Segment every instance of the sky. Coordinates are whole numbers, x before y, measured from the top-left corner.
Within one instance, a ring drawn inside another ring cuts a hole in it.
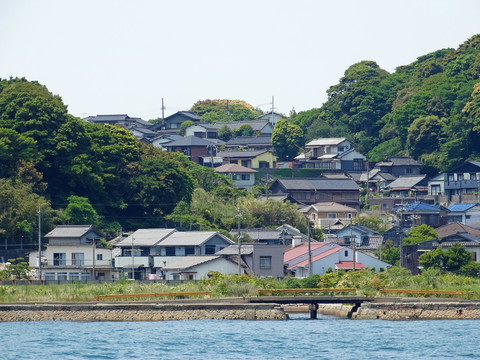
[[[271,111],[273,96],[275,111],[288,115],[293,108],[298,112],[320,107],[327,99],[327,88],[338,83],[348,67],[362,60],[374,60],[383,69],[393,73],[396,67],[414,62],[419,56],[444,48],[455,48],[480,31],[480,1],[476,0],[241,0],[130,0],[0,0],[0,78],[21,77],[40,82],[54,94],[61,96],[70,113],[79,117],[102,114],[125,114],[147,120],[160,117],[163,97],[165,117],[181,110],[188,110],[200,99],[240,99],[265,111]]]

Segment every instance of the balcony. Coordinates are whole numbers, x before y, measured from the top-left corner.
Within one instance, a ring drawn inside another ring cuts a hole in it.
[[[151,257],[147,256],[134,256],[133,258],[130,256],[118,256],[116,257],[115,258],[115,267],[117,268],[132,267],[133,264],[136,267],[141,267],[150,268],[151,266]]]
[[[473,191],[478,191],[479,184],[479,180],[469,180],[449,181],[447,180],[445,183],[445,190],[450,190],[467,189]]]

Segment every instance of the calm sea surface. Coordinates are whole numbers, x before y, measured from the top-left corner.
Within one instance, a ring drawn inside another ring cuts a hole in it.
[[[284,321],[236,321],[222,320],[143,322],[12,322],[0,323],[0,359],[167,359],[360,359],[480,359],[480,347],[476,339],[480,329],[480,320],[420,321],[391,322],[379,320],[349,320],[330,317],[322,317],[316,320],[309,320],[307,315],[301,314]]]

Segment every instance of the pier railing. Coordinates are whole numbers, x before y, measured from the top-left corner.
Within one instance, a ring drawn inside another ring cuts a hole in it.
[[[257,295],[261,295],[270,294],[272,295],[277,294],[303,294],[301,295],[312,293],[351,293],[356,294],[356,288],[304,288],[302,289],[296,288],[292,289],[261,289],[257,290]]]
[[[115,299],[134,298],[157,297],[172,297],[195,296],[211,296],[211,291],[200,291],[196,292],[175,292],[153,293],[148,293],[126,294],[122,294],[102,295],[98,295],[97,298],[98,301],[108,299]]]

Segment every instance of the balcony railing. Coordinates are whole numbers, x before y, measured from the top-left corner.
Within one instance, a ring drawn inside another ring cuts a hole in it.
[[[445,190],[462,189],[471,189],[473,190],[478,189],[479,185],[479,181],[477,180],[460,180],[456,181],[449,181],[445,182]]]

